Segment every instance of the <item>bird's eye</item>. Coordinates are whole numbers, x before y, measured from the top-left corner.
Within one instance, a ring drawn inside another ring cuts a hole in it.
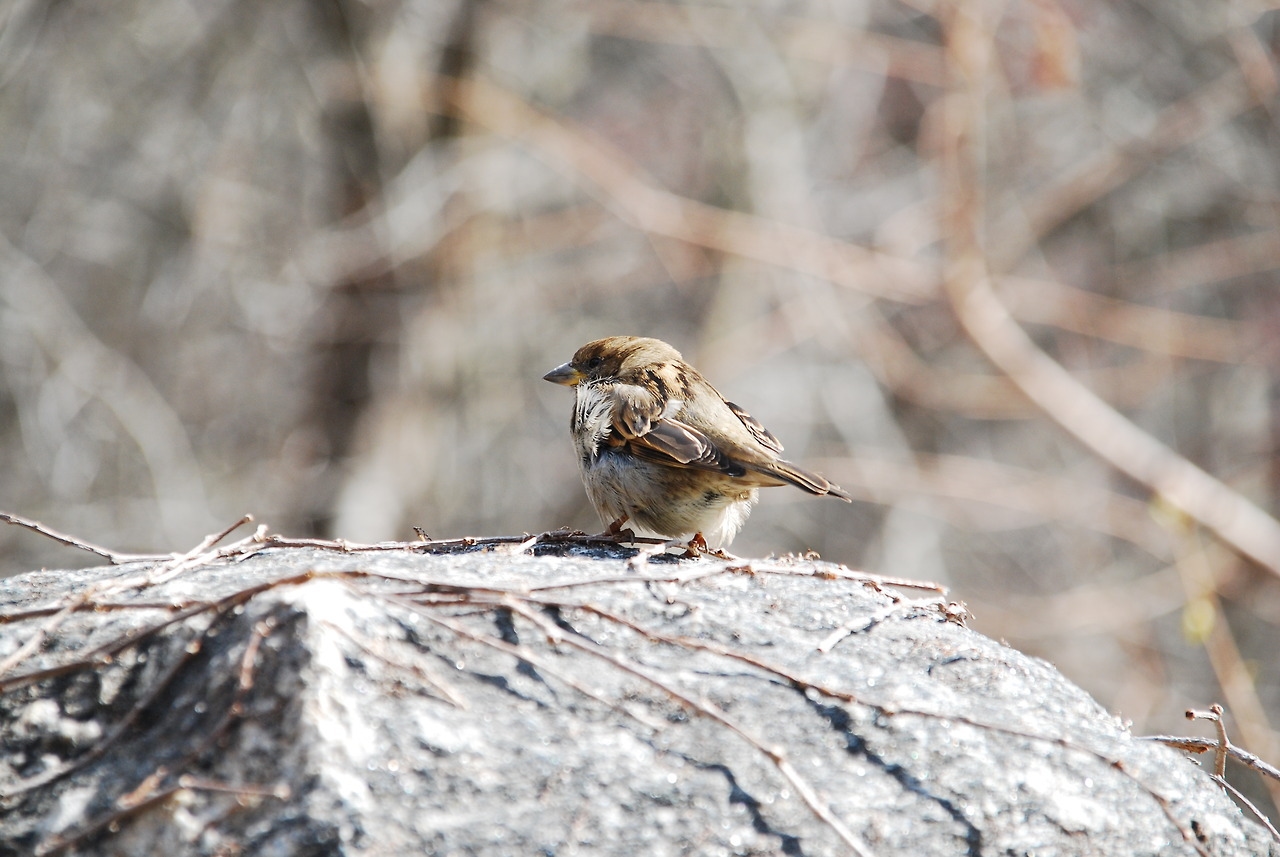
[[[603,360],[601,357],[597,356],[590,359],[587,364],[587,369],[596,369],[602,364]]]

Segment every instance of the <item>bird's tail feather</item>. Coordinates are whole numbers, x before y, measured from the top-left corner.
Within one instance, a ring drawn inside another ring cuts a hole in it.
[[[851,503],[853,497],[839,486],[819,474],[804,469],[793,463],[781,459],[771,462],[769,467],[760,471],[815,495],[830,495]]]

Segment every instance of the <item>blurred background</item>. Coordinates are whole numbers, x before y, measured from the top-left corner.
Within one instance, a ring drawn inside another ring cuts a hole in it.
[[[572,394],[539,378],[589,339],[622,332],[664,338],[783,440],[789,457],[825,473],[860,498],[851,506],[789,490],[768,491],[732,550],[748,557],[808,550],[867,571],[941,581],[970,606],[975,628],[1053,662],[1141,732],[1212,733],[1182,720],[1183,709],[1225,702],[1234,741],[1280,764],[1280,571],[1273,519],[1233,515],[1242,502],[1274,514],[1280,478],[1280,143],[1276,81],[1280,15],[1275,2],[1163,0],[850,0],[732,3],[535,0],[138,0],[109,4],[11,0],[0,20],[0,508],[117,549],[182,551],[249,511],[278,533],[372,540],[507,534],[599,525],[582,492],[567,431]],[[1197,496],[1241,526],[1225,535],[1151,488],[1185,460],[1225,483]],[[91,563],[93,558],[10,526],[0,529],[0,572]],[[1131,430],[1178,453],[1148,460]],[[1239,534],[1264,546],[1242,557]]]

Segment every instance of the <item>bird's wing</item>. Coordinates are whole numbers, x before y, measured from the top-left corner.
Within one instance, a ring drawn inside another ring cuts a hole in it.
[[[746,481],[763,486],[789,484],[816,495],[830,494],[845,500],[852,500],[851,495],[821,475],[778,457],[783,448],[780,441],[760,423],[739,406],[724,399],[717,392],[715,398],[706,395],[699,400],[711,410],[681,413],[689,424],[705,431],[709,443],[717,449],[721,461],[719,469],[737,476],[744,476]],[[720,402],[737,418],[741,428],[726,419],[729,414],[717,415],[714,410]]]
[[[638,456],[664,464],[723,472],[729,475],[740,476],[746,472],[738,463],[727,458],[722,452],[706,435],[691,427],[675,420],[662,420],[643,436],[630,440],[631,451]]]
[[[629,440],[641,437],[650,432],[654,425],[666,415],[679,407],[680,403],[665,401],[646,388],[635,384],[615,383],[608,386],[610,397],[612,401],[611,420],[616,432],[622,437]]]
[[[788,483],[814,494],[831,494],[847,501],[852,499],[848,493],[822,476],[776,456],[783,446],[766,428],[739,407],[718,397],[740,421],[760,448],[754,448],[747,436],[734,437],[735,432],[723,437],[714,429],[715,421],[685,409],[686,402],[678,399],[664,399],[640,385],[617,383],[611,387],[613,435],[608,443],[625,446],[633,455],[659,464],[720,472],[730,476],[744,478],[750,484],[765,486]]]
[[[735,403],[725,400],[725,403],[733,413],[737,417],[760,444],[776,453],[783,452],[783,446],[780,441],[757,420]]]
[[[618,442],[624,442],[635,455],[669,466],[687,467],[725,472],[731,475],[740,475],[745,471],[738,464],[727,459],[718,447],[705,433],[675,418],[684,403],[676,399],[663,400],[645,388],[629,384],[614,384],[611,390],[614,402],[612,422]]]

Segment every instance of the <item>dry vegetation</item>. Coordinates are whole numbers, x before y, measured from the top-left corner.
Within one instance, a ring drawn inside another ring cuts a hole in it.
[[[99,542],[148,550],[182,548],[248,510],[278,531],[366,540],[410,537],[413,524],[438,537],[594,526],[567,442],[568,395],[538,377],[595,335],[638,332],[668,339],[787,443],[789,455],[828,474],[862,499],[855,507],[772,491],[733,548],[748,556],[806,549],[883,574],[943,580],[972,607],[976,628],[1050,659],[1142,731],[1180,731],[1183,708],[1224,701],[1235,740],[1267,760],[1280,760],[1280,530],[1270,516],[1277,498],[1280,212],[1276,76],[1280,14],[1266,3],[1169,0],[679,5],[661,2],[135,2],[103,7],[76,1],[8,5],[0,35],[0,506]],[[72,561],[48,541],[11,528],[0,532],[5,571]]]

